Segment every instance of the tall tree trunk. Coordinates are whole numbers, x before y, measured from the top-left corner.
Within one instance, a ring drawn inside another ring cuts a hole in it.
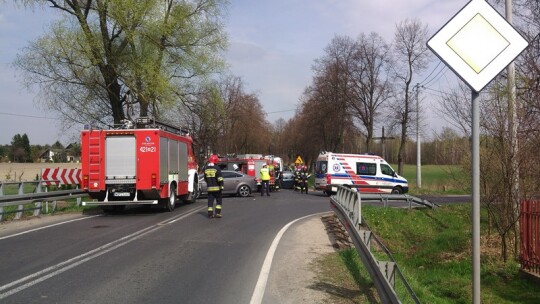
[[[111,66],[105,66],[101,71],[106,83],[109,100],[111,107],[113,118],[115,124],[120,124],[121,120],[125,119],[125,114],[123,110],[121,98],[120,96],[121,88],[120,84],[118,82],[118,77]]]

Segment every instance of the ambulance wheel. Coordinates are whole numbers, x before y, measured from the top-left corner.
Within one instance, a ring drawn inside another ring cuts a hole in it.
[[[394,187],[391,192],[391,194],[403,194],[403,189],[400,187]]]
[[[170,212],[171,212],[174,210],[177,198],[176,191],[176,187],[174,184],[170,186],[170,193],[169,197],[165,202],[165,209]]]

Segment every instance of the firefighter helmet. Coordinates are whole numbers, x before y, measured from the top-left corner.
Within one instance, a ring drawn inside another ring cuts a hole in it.
[[[214,154],[210,156],[209,161],[210,163],[214,163],[215,164],[219,162],[219,159],[217,155]]]

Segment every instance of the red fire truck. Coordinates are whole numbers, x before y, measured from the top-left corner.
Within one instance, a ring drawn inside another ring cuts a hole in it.
[[[187,132],[173,126],[158,122],[152,119],[143,117],[137,119],[134,123],[126,120],[121,127],[106,130],[87,127],[82,131],[81,138],[82,179],[81,188],[86,191],[93,200],[88,202],[83,202],[83,205],[102,205],[104,210],[122,210],[126,205],[143,204],[161,204],[167,211],[172,211],[178,198],[186,202],[194,202],[198,196],[198,185],[197,166],[193,151],[192,139]]]
[[[218,165],[224,170],[232,170],[241,172],[250,176],[253,176],[256,180],[260,192],[261,181],[261,177],[260,170],[264,165],[272,165],[272,161],[270,159],[264,158],[262,154],[244,154],[231,157],[220,157]],[[270,171],[271,177],[269,184],[272,190],[275,186],[275,180],[274,173],[272,170]]]

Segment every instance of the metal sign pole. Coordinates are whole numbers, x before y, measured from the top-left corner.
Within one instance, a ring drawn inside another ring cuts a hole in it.
[[[480,304],[480,223],[480,135],[479,137],[480,129],[479,124],[480,118],[479,101],[478,99],[479,93],[472,89],[472,173],[472,255],[473,277],[473,303]]]

